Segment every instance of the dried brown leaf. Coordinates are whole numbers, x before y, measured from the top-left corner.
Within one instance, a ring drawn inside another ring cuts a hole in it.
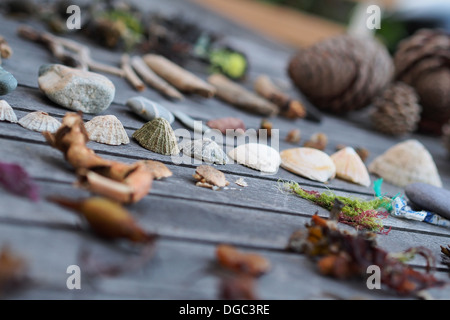
[[[252,253],[243,253],[234,248],[233,246],[223,244],[216,247],[216,255],[218,260],[221,265],[235,272],[247,274],[253,276],[260,276],[270,270],[270,263],[267,259],[260,255]]]

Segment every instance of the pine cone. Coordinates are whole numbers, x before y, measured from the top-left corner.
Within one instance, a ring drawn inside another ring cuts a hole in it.
[[[369,105],[371,101],[391,80],[394,71],[392,59],[384,46],[372,39],[360,38],[348,35],[342,35],[322,41],[311,47],[300,50],[290,61],[288,67],[289,76],[300,91],[304,94],[320,109],[336,113],[342,113],[363,108]]]
[[[416,91],[419,96],[423,109],[419,126],[422,131],[432,133],[440,134],[442,127],[450,118],[450,35],[438,30],[422,29],[400,43],[394,57],[394,62],[396,70],[395,76],[397,80],[402,81],[412,86]]]
[[[371,117],[372,123],[376,130],[391,135],[402,135],[415,131],[420,118],[421,107],[418,103],[418,98],[414,89],[405,83],[397,82],[392,84],[385,90],[383,92],[381,96],[375,99],[374,104],[374,108],[371,113]]]

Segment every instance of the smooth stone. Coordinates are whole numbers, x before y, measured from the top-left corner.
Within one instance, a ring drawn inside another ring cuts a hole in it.
[[[0,95],[5,95],[15,90],[18,84],[16,78],[9,72],[5,70],[0,66]]]
[[[447,219],[450,219],[450,191],[443,188],[437,187],[429,184],[423,183],[415,183],[407,185],[405,189],[405,193],[408,198],[413,205],[419,209],[433,212]]]
[[[110,105],[114,98],[115,92],[114,84],[110,80],[104,76],[99,74],[83,70],[71,68],[60,64],[48,64],[40,66],[39,75],[38,82],[40,90],[52,101],[68,109],[76,111],[81,111],[85,113],[96,114],[106,110]]]
[[[205,133],[209,130],[212,129],[202,122],[204,121],[196,120],[192,118],[186,114],[180,111],[175,111],[174,114],[176,118],[188,128],[192,129],[196,132],[200,132]]]
[[[168,110],[164,107],[158,103],[141,96],[136,96],[138,97],[133,97],[127,100],[126,105],[132,109],[136,114],[140,116],[144,119],[148,121],[155,119],[160,117],[166,119],[171,125],[174,121],[174,115]]]

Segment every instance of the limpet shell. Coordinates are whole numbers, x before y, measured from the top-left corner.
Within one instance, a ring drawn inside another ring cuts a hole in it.
[[[18,121],[18,119],[13,109],[6,100],[0,100],[0,121],[9,121],[7,122],[17,123]]]
[[[352,147],[346,147],[336,152],[330,156],[334,163],[336,167],[336,177],[358,184],[368,187],[371,183],[369,174],[365,165],[360,157]]]
[[[33,131],[42,132],[46,131],[54,133],[58,130],[61,125],[61,122],[49,115],[45,112],[39,111],[35,111],[37,112],[32,112],[21,118],[18,123],[25,128]]]
[[[227,164],[228,158],[221,146],[220,146],[214,141],[208,138],[202,138],[204,139],[189,140],[180,145],[180,149],[185,155],[190,156],[208,163],[223,164],[221,165]]]
[[[84,125],[89,135],[90,140],[92,140],[101,143],[112,145],[128,144],[130,141],[128,136],[121,122],[116,116],[112,115],[107,115],[103,116],[97,116],[93,118]]]
[[[127,100],[126,105],[136,114],[148,121],[158,118],[163,118],[167,120],[171,125],[174,121],[174,115],[168,110],[160,104],[156,102],[141,96],[136,96],[138,97],[133,97]]]
[[[335,177],[336,173],[336,167],[332,159],[324,152],[314,148],[304,147],[298,148],[286,149],[280,153],[281,157],[281,166],[286,169],[296,174],[309,179],[321,182],[325,182]]]
[[[390,148],[381,155],[374,159],[368,168],[370,172],[382,177],[385,181],[400,187],[404,187],[412,183],[419,182],[427,183],[438,187],[442,187],[442,183],[437,168],[431,155],[428,151],[418,140],[410,139],[395,145]]]
[[[165,155],[176,155],[180,152],[175,134],[170,124],[166,119],[162,118],[157,118],[144,124],[141,128],[134,132],[133,136],[138,142],[141,146],[151,151]]]
[[[275,173],[277,172],[281,162],[280,155],[277,150],[264,144],[252,143],[243,144],[228,152],[228,156],[232,159],[241,164],[259,171],[269,173]]]

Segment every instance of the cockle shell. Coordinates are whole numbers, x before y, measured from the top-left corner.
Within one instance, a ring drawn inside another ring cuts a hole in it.
[[[197,139],[193,141],[189,140],[180,145],[180,149],[184,154],[209,163],[222,164],[222,165],[227,164],[228,158],[221,146],[220,146],[214,141],[208,138],[201,139]]]
[[[136,96],[138,97],[133,97],[127,100],[126,105],[131,108],[132,111],[144,119],[148,121],[158,118],[163,118],[167,120],[171,125],[174,121],[174,115],[168,110],[160,104],[141,96]]]
[[[345,147],[337,152],[330,156],[334,163],[336,167],[336,177],[358,184],[368,187],[371,183],[370,177],[366,167],[360,157],[352,147]]]
[[[97,116],[93,118],[84,125],[89,135],[90,140],[92,140],[101,143],[112,145],[128,144],[130,141],[128,136],[121,122],[116,116],[112,115],[107,115],[103,116]]]
[[[296,174],[309,179],[324,182],[334,178],[336,174],[336,167],[332,159],[324,152],[314,148],[304,147],[299,148],[294,148],[285,150],[280,153],[281,157],[281,166],[286,169]]]
[[[411,139],[397,144],[393,146],[376,158],[369,166],[369,172],[376,174],[384,179],[385,181],[400,187],[404,187],[415,182],[421,182],[430,184],[441,188],[442,184],[438,171],[431,155],[425,147],[417,140]]]
[[[21,118],[18,123],[25,128],[34,131],[41,132],[48,131],[52,133],[55,133],[61,125],[61,122],[54,118],[49,115],[45,112],[39,111],[35,111],[37,112],[32,112]]]
[[[14,111],[7,101],[3,100],[0,100],[0,121],[6,121],[14,123],[17,123],[18,121],[17,117]]]
[[[134,132],[133,137],[137,140],[140,145],[149,150],[158,153],[165,155],[176,155],[180,152],[175,134],[170,124],[166,119],[162,118],[157,118],[144,124],[141,128]]]
[[[251,168],[264,172],[269,173],[275,173],[277,172],[281,162],[280,155],[277,150],[264,144],[252,143],[244,144],[239,146],[228,152],[228,156],[240,164],[244,165]]]

